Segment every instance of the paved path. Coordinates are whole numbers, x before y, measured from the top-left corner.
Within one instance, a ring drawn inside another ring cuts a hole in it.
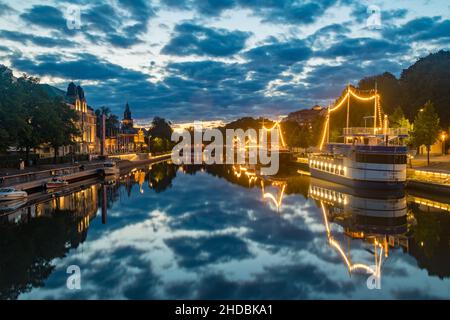
[[[442,156],[431,156],[430,159],[430,164],[428,167],[427,162],[427,156],[425,155],[419,155],[412,159],[412,167],[415,169],[435,171],[445,172],[450,173],[450,155]]]
[[[77,162],[73,164],[71,163],[59,164],[53,165],[55,164],[43,165],[38,165],[30,167],[27,167],[23,170],[16,169],[10,168],[0,168],[0,177],[29,173],[50,170],[68,168],[76,166],[85,165],[91,165],[100,164],[104,162],[105,161],[95,160],[93,161],[85,161]]]

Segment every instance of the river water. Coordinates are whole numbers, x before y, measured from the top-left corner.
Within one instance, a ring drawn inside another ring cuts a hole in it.
[[[162,163],[124,173],[116,181],[84,183],[71,193],[40,195],[33,205],[3,211],[0,221],[0,298],[5,299],[364,299],[417,299],[450,298],[450,208],[448,199],[416,193],[392,194],[365,193],[299,175],[295,171],[270,180],[254,176],[251,169],[226,166],[176,166],[169,163]],[[70,266],[76,269],[74,274],[67,273]]]

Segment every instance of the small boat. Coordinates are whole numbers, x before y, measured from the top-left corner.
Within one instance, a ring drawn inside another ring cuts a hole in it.
[[[53,189],[63,187],[69,184],[68,181],[65,180],[61,178],[56,177],[54,178],[53,178],[46,183],[45,186],[48,189]]]
[[[17,200],[22,199],[28,197],[27,192],[23,191],[17,190],[15,188],[9,187],[11,188],[1,188],[0,191],[0,201],[4,201]]]
[[[120,173],[120,169],[117,166],[115,162],[105,162],[103,167],[103,171],[105,175],[117,175]]]

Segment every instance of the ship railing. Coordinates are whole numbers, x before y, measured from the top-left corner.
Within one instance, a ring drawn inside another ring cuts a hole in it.
[[[408,128],[383,128],[363,127],[352,127],[348,128],[343,128],[343,132],[344,136],[380,136],[385,135],[389,136],[406,137],[408,136]]]

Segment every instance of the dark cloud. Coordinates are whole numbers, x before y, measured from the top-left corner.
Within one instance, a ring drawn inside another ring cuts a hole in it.
[[[0,2],[0,16],[2,16],[8,14],[15,13],[16,11],[8,5],[2,2]]]
[[[245,52],[244,56],[254,64],[260,67],[271,65],[280,66],[288,66],[300,61],[306,61],[312,55],[312,51],[304,41],[300,40],[293,40],[286,42],[278,42],[262,45]]]
[[[243,49],[246,41],[250,34],[245,32],[237,31],[229,31],[222,29],[216,29],[208,28],[190,23],[183,23],[175,27],[174,35],[170,41],[162,50],[162,54],[178,55],[176,56],[195,55],[203,56],[205,55],[222,57],[232,55],[237,53]]]
[[[124,15],[107,3],[99,3],[82,12],[82,22],[83,26],[82,30],[86,33],[88,37],[92,38],[95,42],[99,40],[120,48],[128,48],[143,41],[139,37],[147,31],[147,26],[150,19],[155,16],[155,12],[147,1],[136,1],[122,0],[118,2],[121,9],[125,10],[128,14]],[[96,32],[101,34],[95,34]]]
[[[142,42],[140,36],[146,32],[148,23],[151,18],[155,16],[155,11],[147,1],[141,0],[137,1],[121,0],[118,3],[120,10],[105,2],[96,3],[89,6],[80,8],[81,17],[81,24],[80,29],[69,30],[63,13],[60,8],[47,5],[35,5],[32,8],[21,14],[21,18],[28,23],[34,25],[54,30],[61,33],[60,37],[66,37],[67,35],[82,34],[89,40],[96,43],[103,42],[113,45],[114,47],[127,48]],[[82,4],[87,5],[82,0]]]
[[[142,73],[126,69],[118,65],[113,64],[100,60],[96,56],[89,54],[81,54],[75,59],[66,59],[62,56],[54,54],[49,54],[45,55],[38,55],[33,61],[16,56],[11,57],[12,65],[16,68],[25,72],[41,76],[48,75],[70,79],[85,80],[102,80],[106,81],[119,80],[135,80],[145,80],[145,77]]]
[[[31,43],[38,46],[47,47],[71,47],[76,44],[72,41],[55,37],[49,37],[39,36],[31,34],[27,34],[15,31],[0,30],[0,38],[1,38],[20,43],[25,44]]]
[[[30,9],[20,15],[22,19],[31,24],[51,29],[58,30],[67,30],[66,20],[61,10],[52,6],[44,5],[35,5]]]
[[[269,23],[281,23],[283,24],[287,23],[299,25],[314,23],[319,17],[323,15],[326,10],[334,5],[339,1],[335,0],[309,1],[297,2],[299,1],[280,1],[276,4],[277,1],[264,1],[262,6],[259,5],[259,1],[255,0],[241,0],[243,7],[249,7],[255,10],[256,14],[260,15],[264,18],[263,21]]]
[[[83,10],[81,16],[83,27],[88,30],[98,31],[106,34],[109,33],[116,33],[119,28],[120,28],[121,22],[120,16],[117,13],[113,7],[108,4],[103,3],[99,3],[87,10]]]
[[[384,37],[402,42],[421,41],[446,39],[450,39],[450,20],[444,20],[440,17],[421,17],[409,21],[403,25],[397,27],[392,25],[389,29],[384,30]]]
[[[241,8],[252,10],[254,15],[261,17],[263,21],[268,23],[297,24],[310,24],[316,21],[325,11],[325,10],[338,3],[338,0],[304,1],[301,2],[293,0],[182,0],[178,1],[170,0],[163,0],[162,3],[166,6],[181,9],[187,9],[194,10],[201,15],[208,16],[218,16],[222,14],[224,10],[230,9]]]
[[[397,19],[402,19],[407,15],[408,11],[407,9],[399,9],[387,10],[387,9],[372,5],[368,5],[350,0],[348,1],[343,1],[343,3],[349,5],[352,9],[352,16],[356,21],[358,23],[362,24],[366,22],[370,18],[372,14],[379,14],[382,29],[387,24],[395,23]]]
[[[411,48],[407,43],[392,42],[384,39],[364,38],[346,38],[320,53],[317,54],[320,56],[330,58],[345,57],[349,58],[354,57],[358,58],[359,61],[363,61],[381,59],[390,56],[398,56],[404,54]]]

